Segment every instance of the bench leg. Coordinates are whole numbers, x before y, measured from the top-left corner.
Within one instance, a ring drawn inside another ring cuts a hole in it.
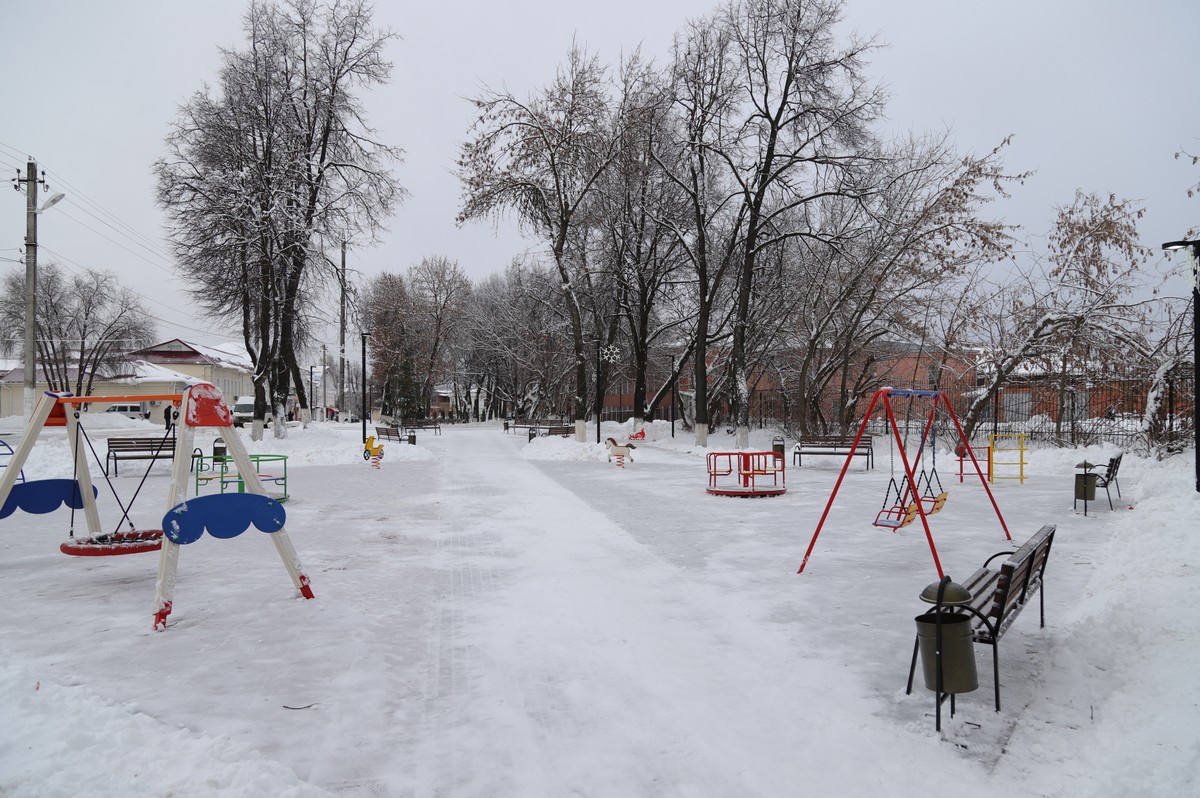
[[[906,694],[911,694],[919,647],[919,637],[914,638],[914,644],[913,653],[911,661],[906,690]]]
[[[991,646],[993,650],[993,664],[994,686],[994,692],[996,712],[1000,712],[1001,708],[999,678],[998,642],[994,641]]]

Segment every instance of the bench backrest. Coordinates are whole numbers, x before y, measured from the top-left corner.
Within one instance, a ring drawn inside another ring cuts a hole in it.
[[[1115,456],[1110,459],[1106,468],[1106,472],[1103,476],[1104,480],[1110,482],[1116,478],[1121,462],[1124,453]]]
[[[832,435],[809,435],[801,437],[798,445],[803,446],[809,445],[828,446],[844,446],[848,447],[854,443],[855,435],[846,436]],[[863,435],[859,442],[860,447],[871,443],[871,436]]]
[[[1056,529],[1055,525],[1045,525],[1001,565],[992,603],[984,612],[1002,633],[1029,596],[1039,588]]]
[[[107,443],[108,451],[158,451],[161,447],[162,451],[173,450],[175,443],[174,438],[161,439],[157,438],[108,438]]]

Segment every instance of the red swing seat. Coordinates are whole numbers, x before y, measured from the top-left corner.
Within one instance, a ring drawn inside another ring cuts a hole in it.
[[[907,506],[897,505],[881,510],[872,524],[877,527],[895,529],[902,528],[912,523],[919,513],[918,506],[915,502]]]
[[[124,532],[119,532],[91,537],[72,538],[60,544],[60,551],[64,554],[75,556],[111,556],[149,552],[161,549],[163,530],[132,530]]]

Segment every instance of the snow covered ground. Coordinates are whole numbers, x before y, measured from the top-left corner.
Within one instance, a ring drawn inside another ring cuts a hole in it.
[[[897,534],[870,526],[888,485],[889,449],[881,443],[875,471],[852,466],[803,576],[795,574],[842,463],[827,457],[788,471],[786,496],[751,500],[707,496],[703,452],[657,423],[625,469],[617,469],[599,445],[505,434],[492,423],[445,427],[443,435],[420,434],[418,446],[388,444],[380,471],[362,460],[358,425],[320,424],[248,447],[289,455],[288,531],[312,580],[316,600],[298,598],[267,536],[253,531],[227,542],[206,537],[182,550],[170,629],[150,631],[158,555],[73,559],[58,553],[71,513],[10,516],[0,524],[0,790],[2,796],[657,796],[923,795],[1184,796],[1200,794],[1200,681],[1192,674],[1200,651],[1200,536],[1190,454],[1162,463],[1126,455],[1120,480],[1124,500],[1111,513],[1102,495],[1085,516],[1072,510],[1073,465],[1084,458],[1103,463],[1111,451],[1032,451],[1027,482],[999,481],[994,492],[1018,543],[1048,522],[1058,529],[1047,572],[1045,629],[1031,608],[1000,641],[1003,712],[992,711],[990,650],[977,650],[981,689],[959,697],[957,714],[935,733],[931,692],[904,693],[920,590],[938,577],[919,522]],[[930,524],[945,572],[963,579],[1007,543],[979,482],[959,484],[953,461],[943,452],[937,468],[951,499]],[[64,438],[48,431],[24,470],[30,478],[71,476]],[[134,514],[140,526],[153,527],[164,512],[168,466],[155,465]],[[115,481],[119,492],[133,492],[145,466],[134,462]],[[15,445],[20,419],[0,419],[0,436]],[[102,515],[111,527],[115,505],[100,478]],[[121,420],[118,435],[155,425]],[[770,449],[770,433],[755,433],[754,447]],[[715,434],[710,450],[730,445]]]

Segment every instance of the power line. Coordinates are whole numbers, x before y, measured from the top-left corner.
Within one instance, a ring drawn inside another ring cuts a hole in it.
[[[149,265],[166,273],[170,273],[170,269],[148,259],[139,253],[135,252],[127,247],[86,224],[78,219],[63,211],[61,215],[71,220],[125,251]]]
[[[53,171],[48,169],[47,174],[51,175],[56,183],[61,185],[68,189],[68,195],[71,200],[78,198],[104,216],[110,219],[123,230],[118,230],[116,226],[105,221],[81,207],[86,212],[116,231],[163,258],[167,260],[171,259],[169,253],[154,239],[144,234],[115,215],[102,205],[93,200],[84,192],[72,184],[64,177]]]
[[[216,337],[227,335],[226,333],[208,329],[201,329],[187,325],[173,319],[165,319],[152,313],[147,313],[151,318],[160,323],[188,331]],[[150,298],[135,287],[125,286],[150,306],[156,306],[181,316],[187,316],[187,313],[164,302]],[[54,255],[63,261],[77,273],[87,271],[88,268],[52,249],[44,246],[40,248]]]

